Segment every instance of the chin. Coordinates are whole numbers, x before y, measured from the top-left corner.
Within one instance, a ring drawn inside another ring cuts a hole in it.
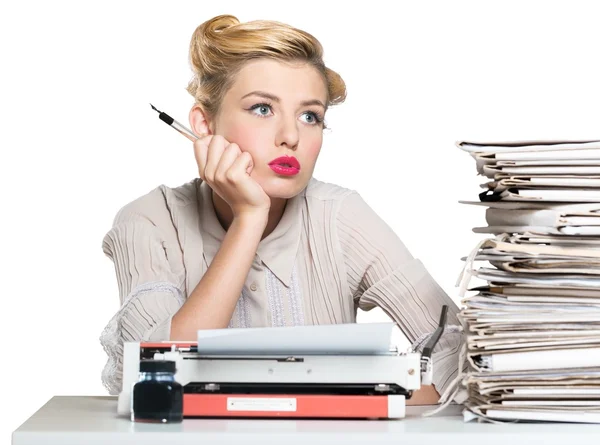
[[[301,178],[295,177],[293,178],[271,178],[261,183],[261,185],[266,194],[271,198],[290,199],[297,195],[306,187],[308,180]]]

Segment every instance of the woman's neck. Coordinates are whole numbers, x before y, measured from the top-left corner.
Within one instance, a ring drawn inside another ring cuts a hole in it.
[[[278,225],[282,217],[286,207],[287,199],[281,198],[271,198],[271,206],[269,212],[268,221],[261,239],[263,239],[269,235]],[[227,231],[233,220],[233,213],[229,204],[225,201],[216,193],[212,189],[212,200],[216,215],[223,228]]]

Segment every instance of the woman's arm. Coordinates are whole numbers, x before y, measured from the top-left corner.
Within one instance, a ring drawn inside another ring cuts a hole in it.
[[[408,400],[406,402],[407,405],[431,405],[435,404],[439,401],[440,395],[437,391],[433,385],[424,385],[418,390],[414,391],[412,397]]]
[[[182,254],[176,231],[168,209],[165,205],[164,189],[158,188],[148,194],[132,202],[120,210],[114,220],[113,226],[103,239],[102,247],[106,256],[112,260],[119,292],[120,307],[109,321],[100,336],[100,342],[108,357],[106,365],[102,373],[102,381],[111,394],[117,394],[121,389],[123,346],[125,342],[154,341],[169,340],[171,318],[185,301],[185,281],[186,277]]]
[[[198,329],[205,329],[226,328],[231,318],[249,271],[267,222],[267,214],[263,215],[245,216],[233,220],[217,253],[200,281],[178,312],[172,317],[170,340],[194,340]]]
[[[100,341],[109,358],[102,374],[102,381],[111,394],[117,394],[121,388],[123,343],[127,342],[146,341],[164,341],[172,338],[190,340],[195,339],[197,329],[216,326],[227,325],[253,259],[265,225],[263,218],[247,216],[232,223],[221,247],[203,278],[186,300],[184,293],[186,274],[177,233],[172,222],[172,216],[165,205],[164,191],[159,188],[122,208],[115,218],[113,226],[103,239],[103,251],[113,261],[118,286],[121,305],[101,334]]]
[[[241,150],[237,144],[231,143],[219,135],[209,135],[194,141],[194,147],[200,178],[208,184],[231,208],[233,219],[220,248],[209,267],[196,287],[187,300],[172,319],[170,336],[171,340],[192,340],[196,338],[196,332],[200,329],[225,328],[230,321],[268,221],[268,216],[271,203],[270,198],[250,174],[255,166],[250,154]]]
[[[339,210],[337,220],[338,233],[347,268],[347,279],[357,307],[366,311],[379,306],[399,327],[408,340],[412,343],[424,334],[432,333],[437,328],[443,305],[448,305],[447,324],[458,325],[457,315],[459,310],[456,304],[442,289],[431,276],[420,261],[412,256],[404,244],[388,225],[368,206],[358,193],[352,193],[344,199]],[[458,356],[460,344],[460,334],[446,334],[440,340],[432,355],[434,372],[433,379],[433,387],[423,387],[422,392],[416,391],[414,403],[436,403],[438,393],[442,393],[456,375],[458,370]]]

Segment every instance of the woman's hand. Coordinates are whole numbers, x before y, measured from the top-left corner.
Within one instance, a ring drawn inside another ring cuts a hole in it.
[[[440,398],[439,394],[433,385],[423,385],[420,389],[413,392],[412,398],[406,401],[406,405],[433,405],[438,404]]]
[[[204,181],[224,200],[228,203],[232,210],[234,218],[252,214],[268,214],[271,203],[270,197],[266,194],[262,188],[250,175],[254,167],[253,159],[248,152],[242,152],[237,144],[228,142],[225,138],[219,135],[210,135],[200,138],[194,142],[195,157],[198,165],[200,178]]]

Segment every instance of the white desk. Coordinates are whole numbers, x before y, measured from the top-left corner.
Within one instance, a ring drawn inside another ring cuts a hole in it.
[[[407,419],[389,421],[274,420],[224,419],[184,419],[183,423],[166,425],[134,423],[116,416],[116,397],[74,397],[62,396],[53,398],[13,433],[12,445],[54,444],[69,445],[75,444],[104,445],[138,444],[151,445],[174,445],[188,443],[203,445],[213,444],[260,445],[272,444],[283,445],[353,444],[436,445],[468,444],[487,445],[511,445],[526,444],[567,445],[600,444],[600,425],[554,424],[520,424],[504,425],[464,423],[460,415],[460,407],[455,406],[435,417],[424,418],[417,415],[432,408],[409,407]]]

